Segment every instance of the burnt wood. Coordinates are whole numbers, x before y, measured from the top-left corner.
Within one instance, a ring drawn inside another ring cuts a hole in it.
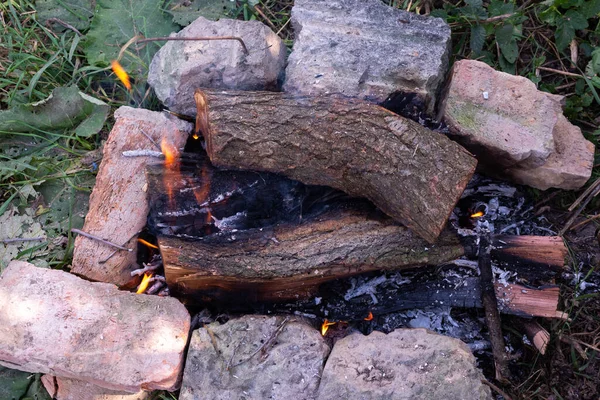
[[[236,169],[278,173],[307,184],[333,187],[354,196],[368,198],[384,212],[431,243],[439,236],[476,167],[476,160],[468,151],[446,137],[378,106],[359,100],[328,96],[300,96],[283,93],[211,90],[197,90],[195,96],[198,109],[197,126],[205,137],[208,155],[215,166]]]
[[[372,271],[405,269],[425,265],[437,265],[460,257],[465,251],[454,234],[445,231],[435,244],[431,245],[411,231],[386,216],[373,217],[359,210],[335,210],[299,224],[287,224],[238,232],[220,232],[192,242],[170,237],[159,236],[158,242],[163,259],[166,279],[173,295],[191,301],[227,300],[244,301],[278,301],[308,297],[315,294],[320,284],[324,282]]]

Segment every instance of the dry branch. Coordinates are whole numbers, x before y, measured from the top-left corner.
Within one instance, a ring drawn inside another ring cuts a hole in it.
[[[198,125],[206,140],[209,157],[215,166],[239,169],[279,173],[307,184],[327,186],[342,190],[353,196],[366,197],[386,213],[432,243],[442,231],[451,212],[474,171],[477,161],[464,149],[444,136],[427,129],[378,106],[354,99],[327,96],[309,97],[282,93],[197,90],[195,97],[198,109]]]

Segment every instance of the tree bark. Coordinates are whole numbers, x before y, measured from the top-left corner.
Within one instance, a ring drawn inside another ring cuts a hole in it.
[[[453,233],[445,231],[435,245],[431,245],[407,229],[388,218],[374,220],[361,211],[332,211],[311,221],[296,225],[288,224],[242,232],[223,232],[206,237],[199,241],[187,242],[177,238],[159,237],[158,242],[163,257],[166,279],[174,296],[190,299],[208,297],[222,301],[236,297],[235,301],[274,301],[304,298],[314,294],[321,283],[370,271],[406,269],[428,264],[437,265],[460,257],[465,251]]]
[[[205,137],[209,157],[215,166],[230,168],[279,173],[307,184],[328,186],[342,190],[353,196],[368,198],[384,212],[431,243],[440,235],[450,214],[475,170],[476,160],[464,149],[444,136],[427,129],[412,121],[403,118],[381,107],[357,100],[326,96],[311,97],[290,95],[285,93],[197,90],[195,96],[198,109],[197,126]]]

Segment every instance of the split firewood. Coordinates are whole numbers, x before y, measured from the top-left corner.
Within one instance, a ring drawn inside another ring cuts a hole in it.
[[[197,90],[195,96],[198,112],[197,126],[205,137],[208,155],[215,166],[228,168],[279,173],[307,184],[333,187],[354,196],[368,198],[385,213],[406,226],[431,243],[440,235],[455,205],[475,170],[476,160],[468,151],[446,137],[378,106],[355,99],[326,96],[308,97],[283,93],[210,90]]]
[[[550,341],[550,335],[548,331],[535,321],[529,320],[522,320],[521,323],[527,337],[540,354],[544,355],[546,351],[548,345]]]
[[[498,302],[493,282],[493,275],[491,265],[491,242],[489,234],[484,234],[480,236],[479,254],[478,265],[479,263],[481,286],[481,298],[485,313],[485,318],[489,333],[490,341],[495,362],[496,380],[503,381],[509,379],[511,375],[508,366],[508,356],[506,352],[502,330],[500,314],[498,308]]]

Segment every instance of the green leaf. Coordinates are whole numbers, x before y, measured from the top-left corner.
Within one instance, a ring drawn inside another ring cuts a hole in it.
[[[557,47],[559,51],[565,49],[570,43],[575,36],[575,28],[571,25],[570,21],[565,18],[561,18],[557,20],[557,28],[555,32],[555,38]]]
[[[589,64],[591,67],[592,72],[596,75],[600,75],[600,48],[596,48],[592,53],[592,57],[591,60]]]
[[[574,29],[578,30],[585,29],[588,27],[588,23],[586,18],[579,12],[575,10],[570,10],[565,13],[564,17],[568,20],[569,20]]]
[[[488,7],[488,12],[491,18],[492,17],[507,14],[514,13],[514,5],[512,2],[506,3],[501,0],[492,0]]]
[[[45,24],[48,19],[55,18],[67,23],[79,30],[84,30],[88,28],[91,20],[94,15],[94,0],[36,0],[36,6],[37,16],[40,21]],[[61,32],[67,29],[66,27],[55,22],[52,29]]]
[[[562,14],[554,7],[550,7],[540,13],[540,18],[542,21],[554,26],[561,17],[562,19]]]
[[[514,32],[514,25],[507,23],[498,27],[495,32],[497,42],[504,57],[509,64],[513,64],[517,61],[519,51],[518,46],[516,39],[513,34]]]
[[[0,111],[0,130],[7,132],[29,132],[33,130],[48,130],[52,131],[76,128],[76,133],[81,136],[90,136],[98,132],[102,127],[110,109],[108,105],[79,91],[76,87],[60,87],[55,89],[49,97],[42,102],[18,106],[5,111]]]
[[[141,34],[148,38],[166,36],[173,32],[179,31],[179,27],[172,22],[170,17],[161,11],[162,2],[153,0],[97,0],[96,14],[83,44],[85,55],[91,65],[108,65],[111,60],[116,59],[121,47],[134,36]],[[137,51],[130,49],[148,66],[152,58],[161,45],[156,43],[148,43]]]
[[[479,55],[483,49],[486,37],[486,32],[484,27],[480,25],[475,25],[471,27],[470,40],[470,47],[476,57]]]
[[[436,9],[431,11],[430,16],[440,18],[447,22],[448,19],[448,14],[446,10],[442,9]]]
[[[28,388],[32,381],[33,376],[31,373],[14,370],[3,367],[0,366],[0,399],[11,400],[19,400],[22,396],[26,394]]]
[[[167,11],[171,15],[173,16],[173,21],[179,25],[186,26],[201,16],[211,20],[217,20],[227,15],[227,13],[232,11],[235,9],[236,5],[235,1],[225,0],[194,0],[191,2],[184,0],[171,5]]]
[[[583,14],[585,18],[589,19],[594,17],[596,16],[600,16],[600,1],[596,0],[588,0],[588,1],[584,3],[580,10]],[[598,27],[600,27],[600,24],[598,24]]]

